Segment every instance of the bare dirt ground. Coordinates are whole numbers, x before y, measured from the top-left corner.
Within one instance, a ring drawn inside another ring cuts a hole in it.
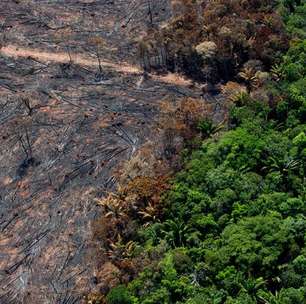
[[[24,48],[14,45],[7,45],[0,48],[0,53],[2,56],[16,58],[14,59],[23,58],[33,59],[46,64],[50,63],[71,64],[79,66],[88,67],[94,67],[98,68],[99,64],[97,60],[81,54],[68,53],[47,51],[36,49],[28,48]],[[141,68],[136,65],[129,64],[125,62],[115,63],[113,62],[100,60],[100,64],[102,68],[110,69],[114,71],[128,75],[129,74],[142,76],[143,73]],[[151,74],[150,77],[151,79],[175,85],[180,85],[188,87],[188,86],[192,85],[192,82],[184,77],[178,74],[170,73],[165,74],[167,75],[159,75]],[[137,83],[140,84],[139,80]],[[139,79],[142,80],[142,77]]]
[[[0,304],[15,303],[54,303],[69,304],[82,302],[82,296],[97,285],[95,275],[97,268],[91,224],[100,212],[92,197],[104,196],[105,191],[113,191],[116,186],[116,170],[121,163],[131,158],[146,141],[159,141],[158,132],[153,129],[158,118],[159,104],[163,99],[187,96],[199,96],[199,91],[188,89],[188,82],[174,75],[158,76],[142,81],[136,58],[135,39],[143,34],[148,23],[147,0],[0,0],[0,36],[2,47],[0,54]],[[102,37],[107,45],[103,48],[102,71],[98,71],[98,64],[88,40],[92,35]],[[170,17],[169,1],[154,0],[153,14],[155,23],[160,23]]]

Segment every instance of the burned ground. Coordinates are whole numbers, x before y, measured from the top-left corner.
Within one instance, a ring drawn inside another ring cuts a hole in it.
[[[147,141],[160,141],[154,129],[159,110],[159,102],[165,99],[186,96],[198,96],[199,92],[190,90],[184,82],[170,77],[155,76],[143,82],[137,65],[135,39],[140,36],[148,24],[147,1],[72,0],[43,1],[27,0],[14,1],[2,0],[1,5],[0,20],[2,49],[0,59],[0,276],[0,303],[80,303],[84,293],[94,288],[96,267],[95,249],[96,245],[92,239],[91,223],[99,215],[99,208],[92,199],[116,188],[116,171],[122,162],[130,158]],[[170,17],[169,1],[154,1],[153,13],[156,24]],[[105,42],[102,54],[102,71],[99,71],[95,51],[88,42],[92,36],[102,37]]]

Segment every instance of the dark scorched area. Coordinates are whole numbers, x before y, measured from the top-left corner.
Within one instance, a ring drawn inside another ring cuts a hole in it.
[[[160,81],[156,78],[150,78],[139,85],[141,75],[137,73],[122,73],[107,67],[99,71],[96,66],[86,66],[45,60],[41,61],[31,57],[12,57],[0,55],[0,303],[59,303],[64,304],[81,303],[84,294],[94,288],[96,267],[95,256],[95,243],[92,237],[92,223],[99,213],[99,208],[92,198],[103,196],[105,192],[116,190],[116,171],[123,162],[131,158],[141,146],[149,140],[159,140],[152,131],[158,118],[159,102],[165,99],[186,96],[198,96],[198,92],[192,91],[186,87]],[[117,63],[124,61],[133,65],[137,63],[135,40],[146,28],[148,21],[146,1],[92,1],[34,1],[11,1],[1,0],[0,14],[1,44],[54,52],[65,52],[69,49],[71,53],[90,54],[95,62],[94,53],[88,46],[87,39],[92,35],[100,35],[108,46],[103,52],[103,59]],[[167,20],[171,15],[169,1],[154,1],[154,19],[157,24]]]

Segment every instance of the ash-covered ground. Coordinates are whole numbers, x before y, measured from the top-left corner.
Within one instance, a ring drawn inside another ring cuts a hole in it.
[[[136,39],[145,33],[151,17],[156,24],[166,21],[171,15],[169,0],[152,0],[149,14],[147,0],[2,0],[0,4],[0,37],[1,41],[0,60],[0,303],[54,303],[69,304],[82,302],[82,296],[97,285],[95,276],[97,269],[95,253],[95,244],[92,237],[92,223],[99,213],[99,208],[94,202],[93,197],[102,196],[105,191],[113,191],[116,186],[116,171],[123,162],[131,158],[143,144],[150,140],[159,142],[154,128],[158,115],[160,101],[169,98],[198,95],[182,82],[169,77],[152,76],[149,80],[142,81],[136,58]],[[88,42],[93,37],[102,37],[103,45],[98,50]],[[101,57],[101,70],[96,57],[97,50]]]

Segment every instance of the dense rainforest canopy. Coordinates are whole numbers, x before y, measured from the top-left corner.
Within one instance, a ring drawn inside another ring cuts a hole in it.
[[[272,53],[261,53],[261,60],[276,61],[269,69],[270,81],[266,82],[264,89],[270,97],[262,100],[247,92],[237,95],[230,108],[227,129],[213,136],[211,123],[203,121],[198,125],[205,137],[196,150],[183,152],[184,168],[176,176],[161,200],[164,211],[161,215],[142,227],[132,238],[133,246],[130,256],[141,256],[147,265],[134,279],[127,284],[117,286],[108,293],[107,304],[161,304],[180,303],[191,304],[214,303],[237,303],[301,304],[306,302],[306,183],[305,178],[306,136],[306,5],[303,1],[284,1],[273,6],[274,14],[282,18],[284,22],[270,15],[269,24],[275,24],[276,20],[281,34],[274,36],[275,41],[286,36],[291,41],[288,50],[275,53],[279,58],[271,58]],[[264,19],[265,11],[270,11],[272,1],[232,1],[246,4],[244,25],[253,23],[247,20],[252,14]],[[207,15],[226,14],[225,5],[219,1],[218,10],[205,12]],[[242,60],[238,51],[243,49],[233,43],[232,55]],[[219,36],[210,35],[215,44]],[[261,51],[255,46],[254,52]],[[244,81],[254,81],[245,77]],[[287,30],[281,28],[284,23]],[[233,24],[225,25],[231,28]]]

